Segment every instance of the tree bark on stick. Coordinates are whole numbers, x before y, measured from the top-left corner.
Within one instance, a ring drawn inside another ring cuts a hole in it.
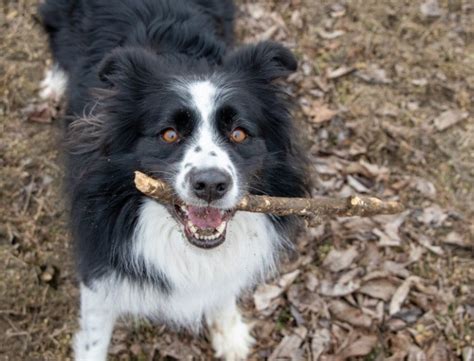
[[[299,198],[277,197],[262,195],[245,195],[235,207],[236,210],[251,212],[268,213],[280,216],[293,215],[303,216],[308,222],[308,226],[313,226],[321,222],[322,219],[339,216],[345,217],[356,216],[366,217],[383,214],[393,214],[401,212],[405,209],[401,203],[394,201],[383,201],[375,197],[361,196],[356,195],[345,198],[315,197],[313,198]],[[139,171],[135,171],[135,184],[138,190],[148,196],[166,204],[183,204],[181,200],[176,196],[172,188],[166,183],[160,180],[152,178]]]

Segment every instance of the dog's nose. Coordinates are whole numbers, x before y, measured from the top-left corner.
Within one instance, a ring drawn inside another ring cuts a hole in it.
[[[194,193],[197,197],[209,202],[211,202],[220,199],[228,192],[231,187],[232,183],[231,177],[228,173],[216,168],[208,168],[210,169],[195,170],[191,171],[189,178],[190,184]]]

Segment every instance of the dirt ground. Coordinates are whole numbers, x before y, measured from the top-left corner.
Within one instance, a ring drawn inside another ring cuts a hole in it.
[[[253,360],[473,360],[474,314],[474,206],[474,4],[467,0],[348,0],[344,1],[312,0],[240,0],[237,26],[238,40],[244,42],[268,39],[280,40],[294,50],[300,61],[299,71],[289,78],[288,92],[296,98],[295,115],[313,164],[315,194],[338,196],[359,193],[403,201],[408,210],[400,215],[332,220],[303,234],[298,241],[299,257],[283,266],[281,277],[245,296],[241,304],[247,317],[254,320],[253,333],[257,340],[252,356]],[[76,326],[78,294],[71,257],[61,185],[60,122],[52,113],[31,117],[30,107],[41,102],[37,95],[40,81],[50,59],[37,17],[35,0],[1,1],[0,10],[0,360],[71,360],[71,339]],[[198,338],[143,321],[125,320],[116,328],[111,348],[111,360],[205,360],[213,357],[205,335]]]

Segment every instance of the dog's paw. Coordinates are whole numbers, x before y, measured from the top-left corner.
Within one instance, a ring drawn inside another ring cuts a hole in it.
[[[229,324],[211,327],[211,331],[212,345],[215,351],[215,356],[226,361],[241,361],[246,360],[250,352],[251,347],[254,343],[254,340],[250,334],[249,326],[243,322],[240,317],[235,317],[233,321]]]

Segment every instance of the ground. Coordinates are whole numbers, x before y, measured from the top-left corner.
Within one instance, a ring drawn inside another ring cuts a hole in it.
[[[473,220],[474,212],[474,5],[466,0],[413,1],[385,0],[286,0],[238,1],[238,40],[243,42],[271,39],[285,43],[296,52],[301,67],[289,80],[288,93],[296,99],[294,114],[312,165],[315,195],[345,196],[356,192],[404,202],[408,210],[400,215],[375,217],[371,219],[348,218],[329,221],[302,234],[298,241],[299,256],[284,264],[281,277],[245,296],[241,304],[247,318],[254,320],[253,332],[257,340],[252,360],[473,360],[474,298]],[[37,95],[40,80],[51,59],[38,21],[35,0],[19,0],[0,3],[0,274],[0,360],[71,360],[70,341],[76,326],[78,294],[71,256],[61,184],[61,124],[50,107],[40,114],[30,112],[40,102]],[[205,336],[197,338],[142,321],[125,320],[115,331],[111,348],[112,360],[210,359],[212,354]]]

